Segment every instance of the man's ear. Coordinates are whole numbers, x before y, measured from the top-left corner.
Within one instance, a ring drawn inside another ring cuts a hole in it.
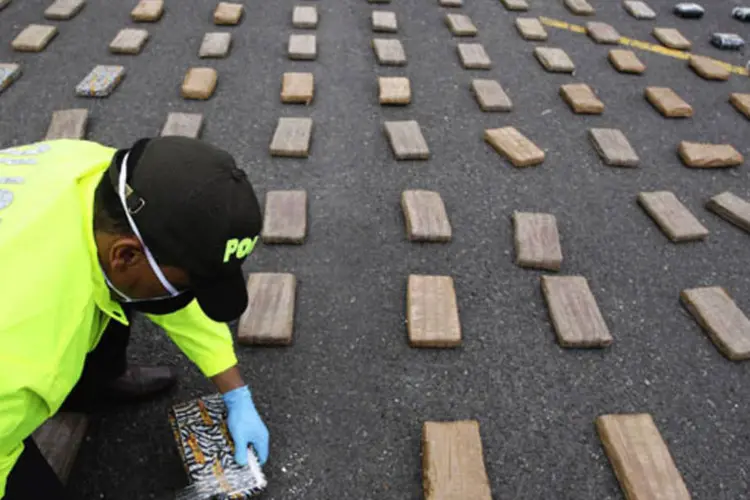
[[[140,265],[145,258],[142,247],[139,240],[134,236],[124,236],[116,239],[109,249],[109,257],[111,268],[116,271],[121,272],[125,272]]]

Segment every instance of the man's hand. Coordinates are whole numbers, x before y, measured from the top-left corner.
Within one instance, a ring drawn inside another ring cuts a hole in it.
[[[228,416],[227,425],[235,445],[235,461],[240,465],[244,466],[248,464],[248,445],[252,444],[258,456],[261,466],[265,463],[268,457],[269,445],[269,434],[268,430],[254,406],[249,388],[245,385],[223,394],[223,398],[228,410]]]
[[[228,409],[228,418],[227,425],[235,445],[235,461],[242,466],[248,465],[247,448],[251,443],[257,453],[261,466],[265,463],[268,456],[269,442],[269,433],[266,427],[254,406],[249,388],[244,382],[237,366],[236,365],[210,378],[222,394],[225,404]]]

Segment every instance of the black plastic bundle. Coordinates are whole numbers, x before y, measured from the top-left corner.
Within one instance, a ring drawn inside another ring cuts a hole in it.
[[[711,44],[720,49],[727,50],[739,50],[743,48],[746,42],[739,35],[732,33],[714,33],[711,37]]]
[[[693,19],[697,19],[702,18],[705,12],[705,11],[701,5],[694,3],[678,3],[674,8],[674,13],[678,16],[684,18]]]
[[[736,7],[732,9],[732,17],[738,20],[745,22],[750,22],[750,7]]]

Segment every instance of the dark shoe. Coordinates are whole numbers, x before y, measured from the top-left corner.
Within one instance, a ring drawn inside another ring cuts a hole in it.
[[[163,366],[152,366],[130,365],[124,374],[106,385],[103,392],[109,398],[130,400],[147,398],[166,391],[174,386],[177,380],[177,376],[175,372],[171,367]]]

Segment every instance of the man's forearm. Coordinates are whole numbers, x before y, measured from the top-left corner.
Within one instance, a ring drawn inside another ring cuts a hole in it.
[[[237,388],[245,385],[237,365],[232,367],[210,378],[219,391],[223,394]]]

